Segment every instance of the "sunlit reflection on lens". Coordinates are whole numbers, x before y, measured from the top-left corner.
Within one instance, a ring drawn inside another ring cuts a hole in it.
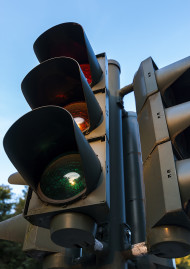
[[[75,185],[76,184],[76,180],[81,176],[77,173],[75,172],[69,172],[71,173],[67,173],[64,177],[63,175],[63,178],[66,178],[71,185]]]
[[[88,130],[90,126],[89,118],[88,115],[88,111],[87,106],[85,102],[78,102],[74,103],[71,103],[63,108],[70,112],[78,126],[82,132],[84,132]]]
[[[69,153],[55,160],[47,167],[42,176],[40,182],[38,186],[38,193],[42,200],[53,203],[57,203],[72,200],[78,197],[83,194],[86,189],[86,184],[83,171],[80,154],[74,153]]]

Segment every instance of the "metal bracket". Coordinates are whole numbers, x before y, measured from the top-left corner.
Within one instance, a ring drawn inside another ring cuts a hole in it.
[[[105,141],[105,135],[103,136],[90,138],[86,140],[90,143],[91,142],[99,141],[100,139],[101,142]]]
[[[98,226],[96,236],[95,236],[97,240],[102,241],[108,243],[109,239],[109,232],[110,228],[109,225],[110,227],[109,223],[104,223],[99,225]]]
[[[122,223],[121,226],[121,236],[122,240],[123,250],[126,250],[130,248],[131,246],[131,231],[129,225],[125,224],[127,223]]]
[[[121,96],[120,95],[118,90],[117,103],[117,104],[122,110],[124,107],[123,97]]]
[[[107,88],[103,88],[95,90],[92,92],[95,94],[101,93],[105,93],[106,89]]]

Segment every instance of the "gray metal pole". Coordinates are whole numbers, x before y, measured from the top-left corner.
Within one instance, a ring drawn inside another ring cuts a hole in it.
[[[81,249],[78,248],[74,249],[65,248],[63,252],[61,253],[53,253],[47,256],[43,259],[43,269],[57,269],[55,268],[62,269],[67,268],[74,269],[78,269],[82,268],[82,265],[78,264],[73,264],[74,259],[80,257],[81,253]]]
[[[143,170],[141,148],[140,142],[139,129],[137,120],[137,116],[135,112],[127,112],[123,109],[123,116],[122,120],[123,130],[123,143],[124,165],[125,191],[126,215],[126,220],[129,225],[131,229],[131,244],[137,244],[145,241],[146,237],[145,210],[144,200],[143,179]],[[135,268],[144,269],[156,269],[155,265],[149,261],[149,257],[145,255],[144,256],[141,251],[141,255],[135,259],[134,263],[129,264],[129,269],[132,269],[134,265]],[[145,252],[147,250],[144,245]],[[143,250],[143,244],[142,247]]]
[[[122,256],[121,253],[123,243],[122,232],[122,224],[125,223],[125,203],[124,190],[123,157],[122,127],[122,111],[117,102],[118,100],[118,91],[120,87],[120,68],[119,63],[113,60],[108,60],[109,88],[109,103],[110,107],[109,124],[109,134],[110,156],[110,229],[109,234],[110,238],[109,243],[109,255],[104,257],[104,261],[102,263],[98,268],[111,269],[126,269],[127,265]]]
[[[126,213],[126,220],[129,225],[131,229],[131,243],[134,244],[134,252],[133,254],[135,258],[131,257],[134,261],[134,263],[130,262],[128,265],[128,269],[133,269],[134,267],[138,269],[156,269],[169,268],[173,269],[176,268],[171,259],[163,259],[150,254],[148,255],[146,247],[143,243],[146,239],[146,224],[144,198],[145,200],[144,194],[143,173],[142,158],[138,123],[136,113],[123,111],[123,117],[122,121],[123,127],[123,143],[124,165],[125,191]],[[125,257],[130,259],[131,258],[127,256],[127,250],[124,255]],[[139,250],[139,258],[137,253]]]
[[[143,179],[143,171],[140,140],[138,123],[137,121],[137,117],[135,112],[129,112],[123,111],[123,117],[122,121],[123,125],[123,143],[124,165],[125,191],[126,213],[126,220],[129,225],[131,229],[131,243],[134,244],[145,241],[146,237],[145,212],[144,202]]]

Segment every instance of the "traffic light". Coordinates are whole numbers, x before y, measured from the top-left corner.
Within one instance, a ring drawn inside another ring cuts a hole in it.
[[[62,107],[69,112],[75,120],[82,132],[89,132],[97,127],[101,119],[102,115],[102,111],[86,79],[82,72],[80,67],[78,63],[74,60],[70,58],[62,57],[50,59],[42,63],[35,68],[26,76],[21,85],[23,93],[31,108],[34,109],[42,106],[53,105]]]
[[[137,72],[134,77],[133,86],[135,94],[137,112],[140,131],[144,176],[146,200],[146,219],[147,241],[148,249],[154,254],[161,257],[171,258],[184,256],[190,253],[190,216],[189,212],[190,186],[190,154],[190,136],[189,138],[190,127],[190,57],[184,59],[163,68],[159,69],[151,58],[149,58],[142,62]]]
[[[28,222],[24,219],[22,215],[21,214],[0,222],[0,239],[6,240],[14,242],[23,243],[24,241],[24,240],[26,229]]]
[[[19,178],[23,178],[30,188],[26,202],[24,213],[25,218],[34,225],[50,229],[52,241],[64,247],[82,247],[94,244],[97,224],[104,222],[108,219],[109,205],[109,122],[108,81],[107,74],[108,65],[105,53],[96,57],[81,26],[75,23],[66,23],[51,28],[39,37],[34,44],[35,53],[41,63],[30,72],[24,79],[21,86],[24,95],[32,110],[16,121],[10,128],[4,138],[4,147],[7,154],[19,173]]]
[[[47,229],[35,226],[27,222],[28,223],[25,232],[25,236],[23,244],[23,251],[29,256],[42,262],[43,266],[44,269],[57,268],[68,268],[72,263],[74,258],[79,258],[81,255],[81,250],[77,248],[72,248],[70,249],[64,248],[53,243],[50,237],[50,231]]]
[[[4,221],[0,222],[0,239],[15,242],[21,243],[23,246],[22,250],[26,253],[26,255],[35,259],[42,261],[43,265],[43,268],[59,268],[64,268],[64,266],[70,266],[73,261],[73,258],[78,258],[81,256],[80,249],[67,249],[54,244],[50,238],[50,233],[48,229],[43,228],[35,226],[31,224],[25,220],[22,214],[17,215]]]
[[[99,64],[94,53],[92,48],[85,33],[83,29],[80,24],[74,23],[65,23],[58,25],[51,28],[38,37],[34,44],[34,50],[39,62],[43,62],[51,58],[66,56],[76,60],[79,64],[88,82],[92,87],[97,84],[100,80],[102,73],[102,69]]]
[[[60,107],[52,106],[46,106],[28,113],[21,118],[11,127],[7,133],[4,141],[6,146],[7,153],[12,157],[13,152],[17,153],[14,163],[18,171],[22,171],[22,175],[31,187],[35,190],[42,201],[54,204],[63,204],[72,201],[76,199],[85,193],[86,195],[92,191],[98,183],[101,172],[100,162],[93,151],[74,121],[71,115],[65,110]],[[35,122],[35,126],[31,125],[31,122]],[[22,126],[22,133],[19,127]],[[24,171],[21,170],[24,165]],[[22,148],[22,152],[18,150]]]

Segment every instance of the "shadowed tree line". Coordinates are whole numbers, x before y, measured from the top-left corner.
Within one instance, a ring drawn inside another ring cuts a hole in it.
[[[42,268],[41,263],[38,262],[31,258],[27,257],[25,253],[22,250],[22,244],[3,240],[0,240],[0,269],[40,269]],[[13,194],[11,193],[11,189],[7,186],[1,185],[0,188],[0,221],[2,221],[19,214],[22,213],[24,206],[27,190],[26,188],[23,192],[23,197],[21,197],[16,201],[18,202],[12,202],[13,200]]]
[[[176,259],[176,268],[179,269],[190,269],[190,256],[186,256],[186,257]]]

